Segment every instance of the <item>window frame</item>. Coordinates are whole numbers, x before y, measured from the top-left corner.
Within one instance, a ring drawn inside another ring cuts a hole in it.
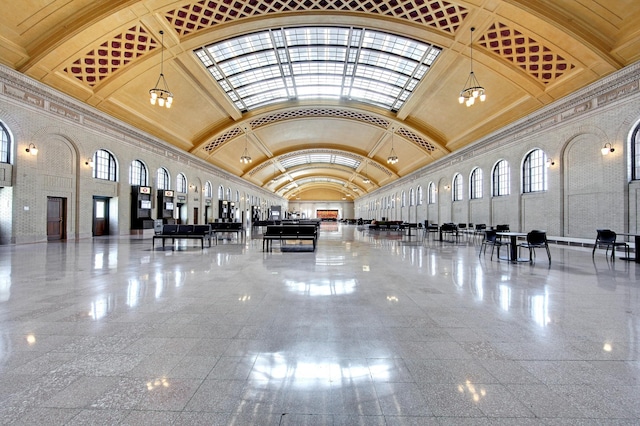
[[[156,172],[156,190],[171,190],[170,182],[171,183],[169,171],[164,167],[159,167]]]
[[[452,201],[454,202],[463,201],[463,187],[462,176],[460,173],[456,173],[453,178],[452,183]]]
[[[186,176],[182,173],[178,173],[176,177],[176,192],[181,193],[187,193],[188,189],[188,185]]]
[[[470,175],[469,182],[469,197],[471,200],[478,199],[483,199],[483,170],[479,167],[475,167],[472,171]]]
[[[93,171],[93,178],[108,181],[117,182],[118,169],[115,157],[110,151],[103,149],[98,149],[93,155],[94,166]]]
[[[148,170],[145,164],[141,160],[137,159],[131,162],[129,170],[129,185],[148,186]]]
[[[523,159],[522,168],[522,192],[526,194],[527,193],[544,192],[548,190],[548,182],[546,161],[547,157],[545,152],[542,149],[536,148],[528,152]]]
[[[506,160],[502,159],[497,161],[493,168],[492,173],[492,197],[499,197],[506,196],[510,195],[510,168],[509,164]]]
[[[630,144],[631,180],[640,180],[640,122],[638,122],[631,134]]]
[[[433,205],[437,203],[437,190],[434,182],[432,180],[428,185],[427,204],[429,205]]]
[[[11,164],[12,142],[12,138],[10,133],[7,127],[0,120],[0,163]]]

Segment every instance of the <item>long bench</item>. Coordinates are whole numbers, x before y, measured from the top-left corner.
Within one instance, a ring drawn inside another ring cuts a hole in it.
[[[312,241],[314,251],[315,251],[317,242],[318,235],[317,226],[313,225],[305,225],[293,224],[291,225],[268,225],[266,230],[263,235],[263,251],[271,251],[272,249],[273,241],[279,241],[282,247],[282,242],[287,240],[306,241]]]
[[[227,233],[236,233],[238,241],[242,241],[244,234],[244,229],[241,222],[216,222],[208,224],[211,226],[211,233],[215,236],[216,246],[218,243],[218,234]]]
[[[200,240],[201,248],[204,249],[204,241],[208,240],[208,246],[211,247],[211,242],[212,234],[210,225],[186,225],[164,224],[161,232],[154,235],[152,248],[155,249],[155,242],[157,239],[162,240],[162,246],[164,250],[166,240],[170,238],[174,249],[175,239],[191,239]]]

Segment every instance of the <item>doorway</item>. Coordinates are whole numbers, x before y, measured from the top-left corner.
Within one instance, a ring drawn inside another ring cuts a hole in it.
[[[109,197],[100,197],[94,196],[93,201],[93,216],[92,233],[94,237],[98,236],[109,235]]]
[[[199,209],[198,207],[194,207],[193,212],[193,223],[194,225],[198,225],[199,223]]]
[[[47,197],[47,241],[55,241],[66,240],[66,221],[67,199],[60,197]]]

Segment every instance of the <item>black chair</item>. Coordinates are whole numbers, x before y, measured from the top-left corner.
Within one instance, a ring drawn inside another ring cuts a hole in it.
[[[533,262],[535,255],[535,248],[545,248],[549,259],[549,264],[551,264],[551,256],[549,248],[545,231],[533,230],[527,234],[527,238],[526,242],[518,244],[519,249],[525,248],[529,248],[529,261]]]
[[[615,251],[616,247],[624,247],[626,257],[629,257],[629,245],[625,242],[616,242],[617,235],[614,231],[607,229],[598,229],[596,239],[592,253],[592,258],[594,257],[596,248],[603,245],[606,247],[606,256],[611,247],[611,259],[615,261]]]
[[[457,225],[453,223],[445,223],[440,227],[440,231],[442,238],[444,238],[444,234],[450,234],[452,238],[454,238],[457,243],[459,235],[459,234]]]
[[[494,250],[497,246],[498,250],[497,256],[499,256],[500,247],[510,245],[510,242],[504,242],[498,239],[497,240],[496,230],[485,230],[484,237],[480,247],[479,256],[484,252],[486,255],[486,250],[487,246],[492,246],[491,255],[491,261],[493,257]]]

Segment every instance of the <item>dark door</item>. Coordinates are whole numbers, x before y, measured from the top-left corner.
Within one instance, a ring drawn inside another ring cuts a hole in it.
[[[66,239],[66,198],[54,197],[47,197],[47,241],[57,241]]]
[[[94,197],[93,208],[93,236],[109,235],[109,198],[103,197]]]
[[[206,224],[211,222],[210,217],[211,206],[207,206],[209,205],[205,206],[204,221],[205,225]]]
[[[193,214],[193,224],[199,224],[199,209],[198,207],[194,207]]]

